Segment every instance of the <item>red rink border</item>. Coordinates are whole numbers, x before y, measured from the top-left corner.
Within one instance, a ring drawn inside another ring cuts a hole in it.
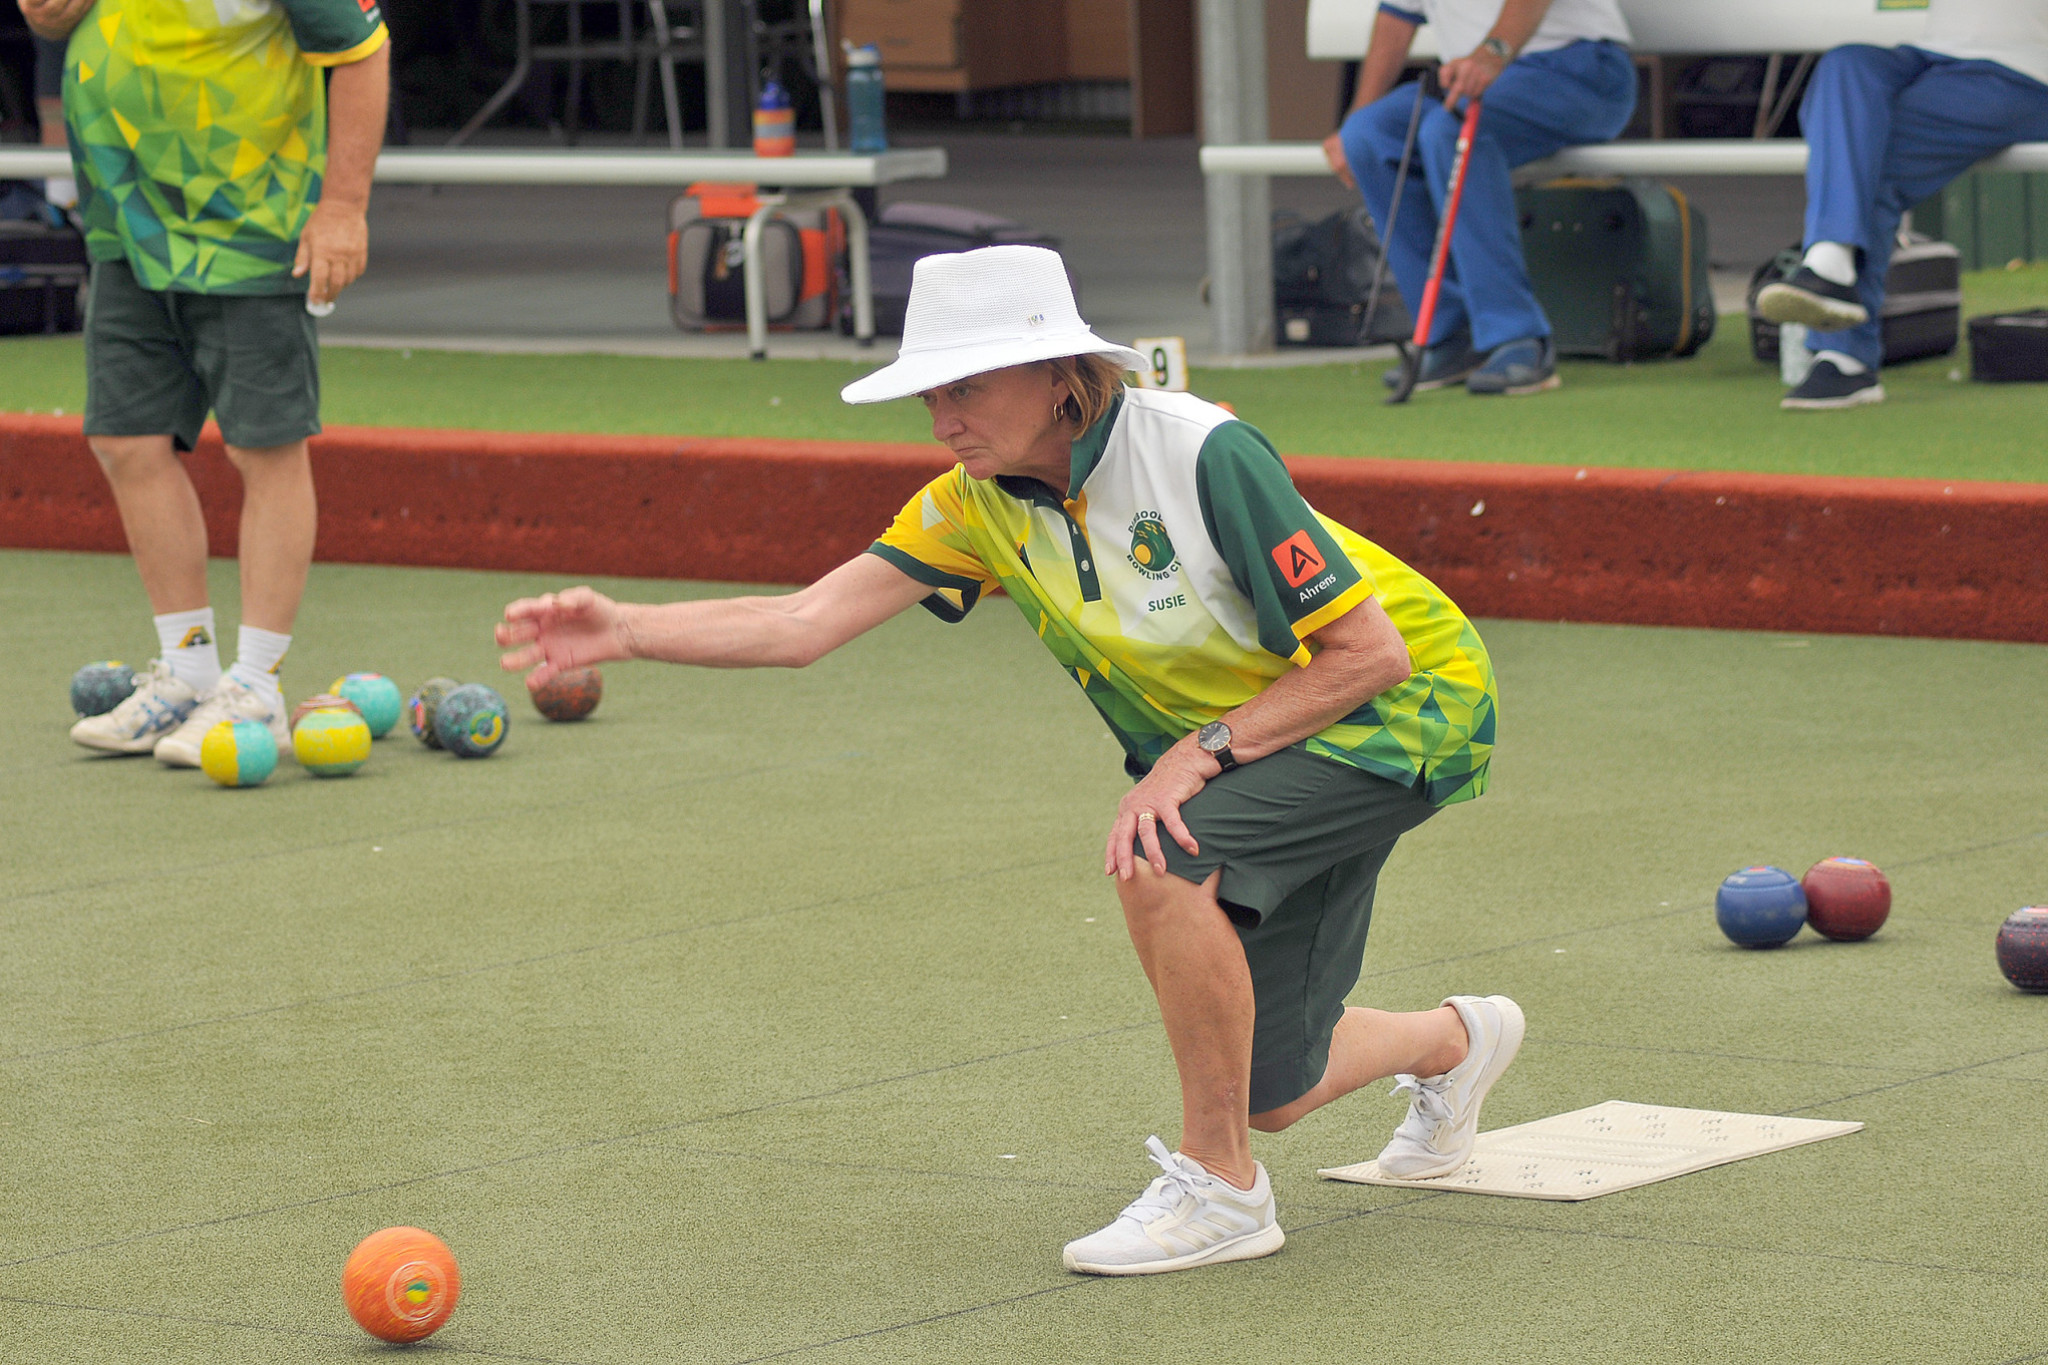
[[[1634,470],[1301,457],[1288,462],[1309,501],[1424,571],[1474,616],[2048,642],[2048,485]],[[313,442],[321,510],[317,557],[326,561],[756,582],[806,583],[866,547],[918,487],[952,463],[937,446],[757,439],[566,435],[337,427]],[[0,546],[91,551],[126,549],[116,510],[76,417],[0,416]],[[212,427],[190,461],[215,554],[234,554],[240,487]]]

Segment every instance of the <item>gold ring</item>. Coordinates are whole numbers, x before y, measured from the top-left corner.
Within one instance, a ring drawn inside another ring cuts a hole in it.
[[[1141,821],[1152,820],[1156,819],[1155,813],[1150,811],[1145,811],[1138,814],[1137,819]]]

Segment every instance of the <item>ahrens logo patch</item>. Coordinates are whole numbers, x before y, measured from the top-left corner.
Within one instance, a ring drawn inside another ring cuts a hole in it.
[[[1327,563],[1310,538],[1307,531],[1299,531],[1272,551],[1272,556],[1289,587],[1298,588],[1311,577],[1324,571]]]

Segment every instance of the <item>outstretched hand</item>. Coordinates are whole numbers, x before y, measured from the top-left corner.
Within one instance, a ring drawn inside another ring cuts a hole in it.
[[[506,607],[503,621],[494,628],[498,645],[510,647],[500,660],[505,671],[529,670],[525,683],[533,691],[564,670],[634,657],[633,639],[618,603],[588,587],[578,586],[562,592],[514,601]]]

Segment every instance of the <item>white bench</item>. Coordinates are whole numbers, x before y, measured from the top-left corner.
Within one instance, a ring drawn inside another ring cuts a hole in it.
[[[846,220],[856,336],[863,346],[872,343],[874,324],[866,219],[849,191],[907,180],[944,178],[949,166],[942,148],[900,149],[870,155],[806,151],[787,157],[758,158],[749,151],[520,151],[393,148],[381,151],[373,177],[379,183],[448,184],[556,184],[686,186],[697,181],[776,185],[779,191],[758,194],[759,206],[742,233],[744,282],[750,354],[757,359],[766,358],[766,289],[758,259],[763,222],[778,209],[838,208]],[[72,174],[69,150],[31,147],[0,147],[0,178],[47,178]]]
[[[1556,156],[1518,169],[1517,178],[1532,179],[1567,173],[1591,175],[1802,175],[1806,169],[1807,147],[1803,141],[1732,139],[1610,143],[1569,148]],[[1204,146],[1200,150],[1200,166],[1206,174],[1312,176],[1332,174],[1320,143],[1266,143]],[[1980,164],[1976,169],[1994,171],[2048,171],[2048,142],[2019,144]]]

